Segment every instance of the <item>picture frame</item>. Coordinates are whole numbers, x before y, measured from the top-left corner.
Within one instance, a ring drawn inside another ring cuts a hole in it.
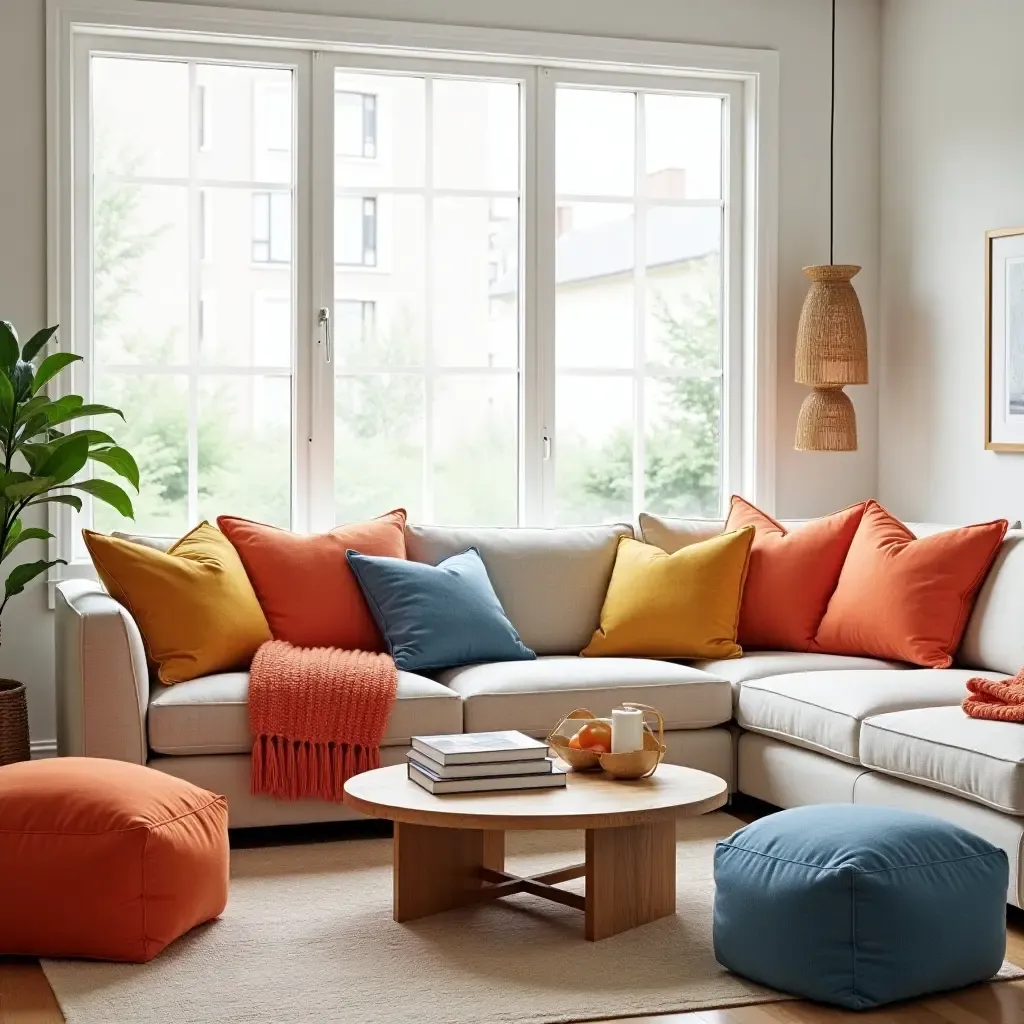
[[[1014,227],[986,231],[985,280],[985,449],[998,452],[1024,452],[1024,227]]]

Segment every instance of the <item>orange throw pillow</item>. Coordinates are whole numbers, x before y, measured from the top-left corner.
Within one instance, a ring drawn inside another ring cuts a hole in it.
[[[733,496],[725,531],[730,532],[751,524],[755,530],[740,615],[738,641],[745,650],[768,649],[809,651],[837,584],[849,549],[865,509],[864,502],[812,521],[791,532],[739,496]]]
[[[875,501],[869,501],[851,546],[838,585],[816,636],[814,648],[828,653],[863,655],[895,659],[930,668],[946,668],[951,665],[978,590],[1000,546],[1008,525],[1006,519],[956,529],[917,539],[910,530]]]
[[[219,916],[225,909],[229,885],[228,807],[226,799],[164,772],[125,762],[95,758],[64,757],[11,764],[0,770],[0,953],[48,957],[77,957],[146,963],[187,930]]]
[[[217,523],[237,550],[274,637],[300,647],[328,647],[375,652],[385,651],[383,640],[345,555],[347,548],[369,555],[405,558],[405,510],[399,509],[371,521],[341,526],[325,534],[304,535],[239,518],[220,516]]]

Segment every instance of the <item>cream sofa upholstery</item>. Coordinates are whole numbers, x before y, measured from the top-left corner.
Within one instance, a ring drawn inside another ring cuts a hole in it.
[[[537,661],[467,666],[425,676],[403,673],[382,749],[383,764],[401,763],[412,734],[514,728],[542,737],[561,715],[583,705],[600,714],[625,699],[660,707],[666,718],[668,761],[718,773],[733,789],[781,807],[818,802],[874,803],[925,811],[961,824],[1005,848],[1012,864],[1008,901],[1024,906],[1024,726],[968,719],[959,706],[971,674],[1002,678],[1024,667],[1024,530],[1014,529],[1008,535],[978,596],[953,670],[927,670],[879,659],[778,651],[748,651],[742,659],[687,663],[625,658],[591,659],[577,657],[596,628],[619,537],[633,534],[631,526],[619,525],[548,530],[407,527],[408,557],[432,563],[473,545],[479,550],[503,606],[525,641],[539,653]],[[319,801],[283,802],[249,794],[248,674],[222,673],[169,688],[150,683],[140,634],[130,615],[91,581],[63,582],[56,588],[59,752],[144,762],[227,795],[233,827],[338,819],[352,816],[343,806]],[[672,551],[721,532],[723,523],[642,516],[637,536]],[[937,524],[910,524],[919,537],[947,528]]]

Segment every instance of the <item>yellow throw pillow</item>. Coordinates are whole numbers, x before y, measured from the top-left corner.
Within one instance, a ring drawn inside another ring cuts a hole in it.
[[[743,651],[736,642],[741,600],[755,527],[749,526],[696,543],[669,554],[654,546],[624,537],[619,542],[613,571],[601,613],[600,624],[588,646],[581,653],[586,656],[622,656],[714,659],[740,657]]]
[[[83,529],[84,539],[100,578],[111,595],[129,610],[139,627],[150,660],[157,668],[158,679],[168,685],[213,673],[247,668],[260,644],[271,639],[270,630],[238,554],[225,536],[205,521],[174,544],[166,553],[122,539]]]

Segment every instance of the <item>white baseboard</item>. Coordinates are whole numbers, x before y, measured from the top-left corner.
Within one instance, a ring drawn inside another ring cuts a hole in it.
[[[57,741],[54,739],[32,740],[30,744],[31,758],[37,759],[53,757],[57,756]]]

